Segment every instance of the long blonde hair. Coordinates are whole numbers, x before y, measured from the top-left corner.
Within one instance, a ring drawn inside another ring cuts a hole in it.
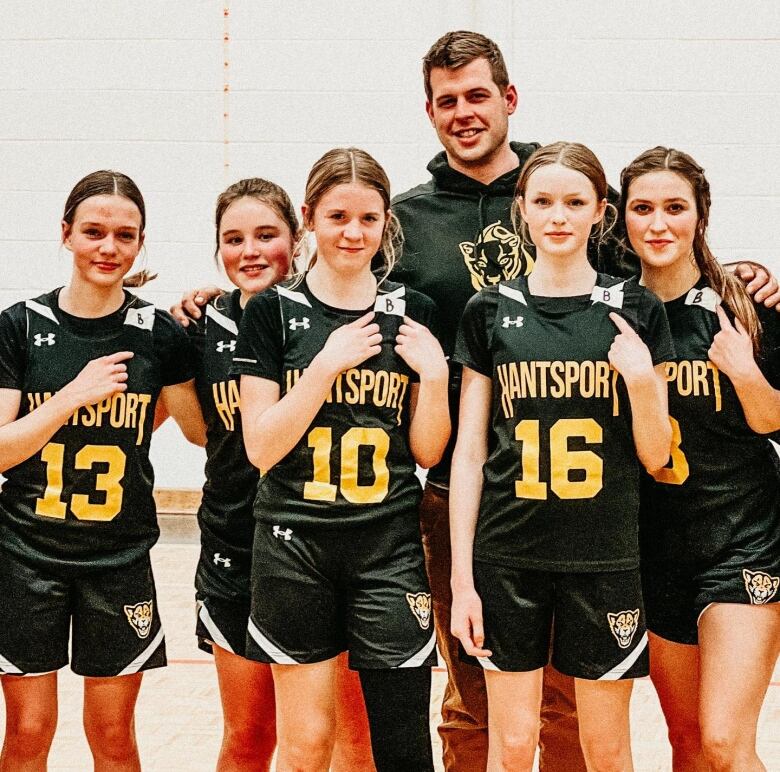
[[[697,214],[696,232],[693,241],[693,256],[697,266],[713,290],[719,294],[725,304],[744,327],[752,339],[754,355],[759,354],[761,327],[754,304],[741,281],[725,269],[710,250],[706,237],[711,201],[710,188],[703,169],[688,154],[675,149],[658,146],[642,153],[621,172],[621,209],[624,219],[630,185],[643,174],[659,171],[670,171],[682,177],[690,186],[693,193]]]
[[[309,222],[305,222],[295,250],[298,267],[293,283],[297,285],[316,262],[317,258],[316,252],[311,252],[308,239],[309,223],[319,202],[328,191],[340,184],[359,183],[379,193],[386,211],[390,211],[390,182],[382,166],[366,151],[354,147],[329,149],[313,166],[308,177],[304,197]],[[386,219],[380,247],[381,268],[378,278],[379,283],[387,278],[395,263],[403,241],[401,225],[391,210]]]

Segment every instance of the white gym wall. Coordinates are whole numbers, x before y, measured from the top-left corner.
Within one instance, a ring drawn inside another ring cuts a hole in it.
[[[754,258],[780,271],[780,199],[776,182],[780,157],[778,92],[780,5],[776,0],[646,0],[642,4],[611,0],[471,0],[295,2],[184,0],[158,2],[115,0],[2,0],[0,22],[0,308],[63,283],[69,274],[69,254],[58,247],[59,223],[67,192],[82,175],[99,168],[115,168],[133,177],[146,197],[148,266],[160,276],[140,293],[166,309],[185,287],[219,279],[212,265],[214,198],[226,185],[244,176],[265,176],[283,185],[299,204],[308,168],[329,147],[352,144],[364,147],[386,166],[397,193],[427,178],[426,163],[440,148],[425,115],[420,60],[434,39],[450,29],[475,29],[500,43],[521,99],[509,136],[522,141],[579,140],[596,150],[615,185],[622,166],[647,146],[667,144],[689,151],[706,169],[714,192],[710,242],[721,259]],[[186,448],[173,427],[165,426],[152,445],[158,486],[199,487],[202,477],[203,452]]]

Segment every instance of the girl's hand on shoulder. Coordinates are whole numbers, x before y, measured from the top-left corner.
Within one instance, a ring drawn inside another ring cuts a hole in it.
[[[492,656],[492,651],[484,648],[484,635],[482,605],[481,600],[475,589],[473,587],[453,592],[453,600],[451,612],[451,633],[460,640],[467,654],[471,656],[482,657]]]
[[[610,363],[620,374],[628,384],[655,378],[654,369],[649,349],[639,336],[626,320],[615,312],[611,312],[609,316],[618,329],[618,333],[614,339],[608,353],[608,359]]]
[[[133,352],[123,351],[91,360],[70,383],[61,389],[60,393],[72,401],[74,410],[82,406],[95,404],[117,393],[126,391],[127,387],[126,381],[128,377],[126,361],[134,356]]]
[[[753,347],[751,337],[737,318],[733,325],[720,304],[716,310],[721,328],[719,332],[715,335],[708,353],[709,360],[734,382],[752,379],[759,371],[753,355]]]
[[[449,376],[448,366],[441,347],[438,341],[428,328],[405,315],[396,338],[395,352],[418,374],[422,380],[447,380]]]
[[[314,359],[334,377],[340,373],[358,365],[375,355],[380,353],[382,338],[378,324],[372,321],[376,313],[372,310],[350,323],[335,329],[329,336],[323,348]]]

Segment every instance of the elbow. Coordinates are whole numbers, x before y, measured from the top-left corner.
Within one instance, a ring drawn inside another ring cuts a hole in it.
[[[670,446],[668,445],[656,448],[643,454],[639,459],[649,474],[653,475],[666,466],[670,458]]]
[[[267,452],[256,443],[249,441],[245,438],[245,449],[249,460],[252,465],[260,471],[262,476],[276,463],[276,459],[270,459]]]
[[[429,437],[422,441],[417,441],[411,440],[411,449],[414,460],[419,466],[425,469],[429,469],[439,463],[443,458],[450,436],[451,430],[449,424],[444,431],[437,432],[433,435],[435,439]]]

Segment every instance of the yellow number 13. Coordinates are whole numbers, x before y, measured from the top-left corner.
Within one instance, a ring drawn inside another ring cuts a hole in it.
[[[110,521],[120,512],[123,498],[123,490],[121,484],[125,472],[126,456],[118,446],[86,445],[76,455],[74,461],[74,470],[87,470],[97,463],[108,463],[107,471],[96,475],[96,491],[105,492],[105,503],[99,504],[91,503],[88,495],[76,493],[71,494],[70,509],[79,520]],[[65,446],[59,443],[49,443],[41,450],[41,458],[47,468],[47,484],[43,497],[37,499],[35,511],[37,515],[62,519],[66,516],[67,504],[61,500],[63,485],[63,470]]]

